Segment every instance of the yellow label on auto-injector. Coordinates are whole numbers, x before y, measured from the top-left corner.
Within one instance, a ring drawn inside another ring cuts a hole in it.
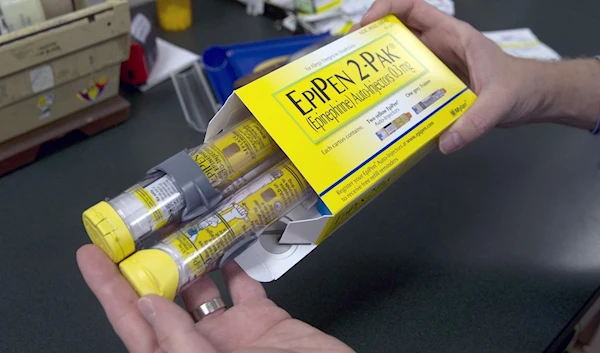
[[[255,118],[248,118],[236,126],[230,131],[225,133],[210,144],[203,145],[192,157],[204,172],[211,184],[216,185],[224,181],[228,184],[234,182],[253,168],[262,162],[268,157],[280,149],[266,131]]]
[[[317,143],[339,129],[355,117],[385,98],[391,93],[416,80],[426,73],[427,69],[392,35],[385,34],[346,56],[274,93],[274,97],[285,110],[289,116],[313,143]]]
[[[190,223],[168,237],[164,242],[172,244],[182,255],[196,278],[213,269],[219,262],[223,254],[236,242],[245,237],[250,236],[264,229],[277,220],[305,198],[310,189],[309,185],[290,161],[286,160],[280,163],[269,172],[262,175],[237,193],[210,216],[204,218],[197,222]]]
[[[153,196],[144,188],[138,186],[131,189],[132,194],[141,201],[146,209],[150,214],[154,223],[154,229],[159,228],[165,225],[167,220],[161,211],[159,206],[157,202]]]

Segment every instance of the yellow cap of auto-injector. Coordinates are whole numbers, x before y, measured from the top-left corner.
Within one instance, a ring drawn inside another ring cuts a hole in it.
[[[135,243],[131,234],[126,224],[112,206],[106,202],[102,201],[85,211],[82,216],[85,229],[93,243],[99,247],[110,257],[113,262],[118,263],[134,252],[135,252]]]
[[[156,249],[146,249],[137,252],[123,261],[119,265],[120,271],[130,284],[136,291],[140,297],[150,294],[156,294],[173,301],[177,293],[179,278],[179,272],[178,267],[174,260],[164,251]]]

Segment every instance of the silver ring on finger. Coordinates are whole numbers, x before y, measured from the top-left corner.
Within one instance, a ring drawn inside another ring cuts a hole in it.
[[[226,307],[226,306],[222,298],[218,297],[202,304],[195,309],[191,311],[191,315],[196,322],[200,321],[203,318],[215,312],[216,311]]]

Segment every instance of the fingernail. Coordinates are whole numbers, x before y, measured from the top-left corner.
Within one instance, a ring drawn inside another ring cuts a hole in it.
[[[150,299],[146,298],[143,298],[139,299],[137,304],[140,311],[148,322],[152,325],[154,324],[154,321],[156,314],[155,310]]]
[[[440,149],[442,153],[447,154],[451,153],[463,147],[463,142],[460,136],[457,132],[450,132],[443,135],[440,141]]]

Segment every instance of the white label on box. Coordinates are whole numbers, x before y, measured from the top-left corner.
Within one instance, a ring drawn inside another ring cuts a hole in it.
[[[45,15],[40,0],[14,0],[8,1],[4,0],[0,2],[0,8],[3,14],[4,20],[9,32],[14,31],[45,21]]]
[[[51,107],[54,101],[54,94],[50,93],[49,93],[42,96],[38,97],[37,104],[38,109],[40,110],[40,114],[39,119],[42,120],[47,118],[51,116]]]
[[[53,88],[55,83],[52,69],[49,65],[45,65],[34,69],[29,72],[31,86],[33,93],[38,93],[48,89]]]
[[[144,16],[138,13],[133,20],[131,26],[131,35],[141,43],[145,43],[148,35],[149,35],[151,29],[151,25],[149,20]]]

